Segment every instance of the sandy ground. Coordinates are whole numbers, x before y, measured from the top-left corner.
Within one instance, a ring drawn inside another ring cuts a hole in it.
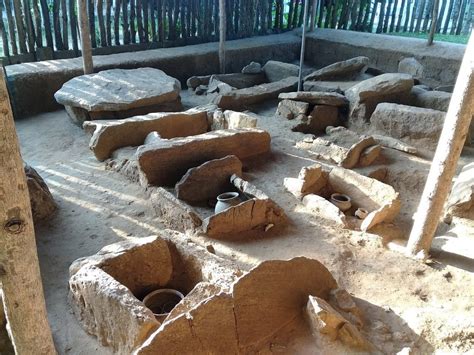
[[[288,214],[292,223],[277,235],[265,235],[250,241],[220,242],[198,237],[198,243],[214,245],[218,255],[233,259],[249,267],[267,259],[287,259],[302,255],[320,260],[327,266],[341,286],[345,287],[356,299],[366,316],[365,330],[370,338],[384,353],[393,354],[405,347],[411,347],[415,353],[474,353],[474,282],[473,278],[474,262],[473,257],[437,252],[436,262],[427,265],[409,259],[385,246],[392,236],[406,237],[429,166],[428,161],[391,150],[384,150],[384,158],[379,162],[389,166],[389,181],[402,194],[403,208],[399,218],[394,224],[381,228],[381,235],[337,229],[315,217],[283,188],[283,177],[296,177],[301,167],[315,162],[311,156],[295,147],[295,143],[303,135],[289,131],[290,123],[274,117],[275,102],[255,109],[260,115],[259,126],[270,131],[272,138],[272,155],[253,162],[247,166],[245,177],[270,195]],[[88,147],[89,137],[78,127],[71,123],[64,111],[59,111],[16,121],[24,159],[45,178],[59,206],[57,214],[48,222],[37,226],[36,233],[49,317],[57,349],[60,354],[105,354],[112,353],[83,331],[67,303],[68,266],[77,258],[93,254],[105,245],[126,239],[141,238],[156,233],[162,228],[141,188],[117,173],[106,171],[103,163],[96,161]],[[451,226],[441,226],[440,233],[458,246],[461,238],[472,246],[474,239],[474,226],[466,220],[456,219]],[[283,353],[316,353],[320,352],[283,344],[276,344],[268,351]],[[183,101],[187,107],[199,103],[202,99],[183,93]],[[462,164],[473,160],[472,156],[463,157]],[[461,253],[469,253],[469,247],[464,244]]]

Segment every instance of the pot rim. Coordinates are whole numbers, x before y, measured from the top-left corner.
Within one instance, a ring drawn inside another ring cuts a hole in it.
[[[332,194],[331,195],[331,199],[336,201],[339,202],[351,202],[351,198],[347,195],[340,193],[334,193]]]
[[[157,289],[147,294],[142,301],[144,305],[148,308],[147,303],[148,300],[154,296],[161,293],[165,293],[172,294],[179,297],[181,299],[178,303],[186,297],[179,291],[174,289]],[[156,316],[164,316],[170,314],[168,313],[152,313]]]
[[[218,202],[219,201],[228,201],[236,198],[239,197],[239,193],[237,192],[226,192],[221,194],[217,197]]]

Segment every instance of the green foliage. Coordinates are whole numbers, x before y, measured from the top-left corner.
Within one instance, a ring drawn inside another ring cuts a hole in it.
[[[434,41],[448,42],[455,43],[463,44],[467,44],[469,37],[468,35],[459,35],[439,34],[435,34],[434,39]],[[390,35],[406,37],[425,39],[427,40],[428,38],[428,33],[420,33],[402,32],[394,33],[396,32],[392,33],[387,33]]]

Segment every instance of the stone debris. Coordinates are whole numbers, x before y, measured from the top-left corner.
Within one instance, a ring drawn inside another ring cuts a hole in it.
[[[465,165],[456,179],[447,202],[446,207],[447,214],[462,217],[466,215],[466,213],[472,210],[474,206],[474,162],[469,164]]]
[[[410,58],[405,58],[400,61],[398,67],[398,72],[408,74],[414,77],[415,78],[423,78],[424,66],[413,57],[408,57]]]
[[[451,98],[452,94],[447,92],[439,91],[428,91],[414,88],[412,91],[413,98],[412,105],[414,106],[442,111],[447,112]]]
[[[309,296],[309,297],[306,309],[306,315],[311,328],[314,334],[321,334],[328,337],[331,341],[339,340],[344,344],[354,349],[369,351],[374,349],[373,345],[362,335],[358,329],[338,312],[327,302],[325,300],[315,296]]]
[[[299,173],[298,178],[284,178],[284,184],[285,188],[296,197],[300,198],[310,192],[318,192],[326,184],[327,180],[326,181],[327,172],[325,172],[320,164],[313,164],[313,165],[302,168]]]
[[[215,199],[218,195],[224,191],[229,191],[231,186],[230,177],[234,174],[238,176],[242,176],[242,163],[236,156],[231,155],[223,158],[209,161],[197,167],[189,169],[187,172],[176,185],[176,196],[180,199],[190,203],[200,202]]]
[[[83,122],[85,117],[89,119],[114,118],[120,118],[129,117],[138,114],[145,114],[151,112],[156,112],[159,105],[172,104],[175,110],[181,107],[179,99],[181,85],[178,80],[167,75],[161,70],[150,68],[141,68],[137,69],[112,69],[93,74],[79,76],[68,81],[55,94],[56,101],[68,108],[72,108],[67,110],[74,120],[78,122]],[[89,93],[94,90],[94,96]],[[171,111],[168,109],[160,111]]]
[[[25,163],[24,164],[24,170],[26,177],[33,219],[35,223],[42,221],[52,216],[57,209],[57,205],[46,183],[33,167]]]
[[[334,63],[316,71],[310,74],[304,78],[304,81],[330,80],[337,79],[346,79],[348,80],[353,79],[358,76],[362,73],[364,73],[368,66],[369,62],[369,58],[361,56],[353,58],[343,61]]]
[[[370,136],[360,136],[356,133],[349,130],[341,126],[342,127],[327,127],[326,132],[327,135],[323,137],[317,138],[309,145],[309,151],[321,159],[333,162],[345,168],[352,168],[357,166],[360,161],[362,152],[366,149],[377,144],[374,138]],[[380,149],[371,150],[372,154],[368,157],[364,156],[365,160],[363,163],[371,163],[377,158],[380,153]],[[296,146],[302,146],[307,145],[306,143],[301,143]]]
[[[221,109],[228,109],[239,110],[249,105],[256,104],[268,100],[278,98],[279,93],[296,90],[298,79],[297,77],[287,77],[282,80],[271,82],[233,91],[227,94],[217,96],[214,101]]]
[[[206,106],[197,107],[184,112],[170,113],[153,113],[142,116],[137,116],[121,120],[103,121],[92,121],[84,123],[84,128],[89,131],[94,130],[89,146],[98,160],[102,161],[110,157],[113,152],[117,149],[128,146],[139,146],[144,144],[149,133],[153,132],[157,132],[161,138],[166,139],[178,137],[199,135],[208,131],[208,120],[207,115],[209,111],[213,111],[216,107],[211,105],[204,105]]]
[[[258,74],[251,74],[233,73],[228,74],[217,74],[202,76],[196,76],[190,77],[187,81],[187,86],[195,91],[199,86],[203,86],[207,87],[210,83],[211,79],[213,78],[230,86],[235,88],[240,89],[257,85],[265,83],[266,79],[264,73]]]
[[[276,82],[285,79],[289,77],[298,77],[299,72],[299,68],[297,65],[293,64],[276,61],[270,60],[263,66],[263,70],[269,82]]]
[[[377,107],[371,117],[370,121],[375,132],[392,137],[396,139],[406,139],[422,148],[427,148],[434,149],[436,146],[443,127],[446,114],[445,112],[435,110],[390,103],[380,103]]]
[[[358,80],[356,81],[305,81],[303,84],[303,91],[328,92],[333,92],[341,94],[344,94],[345,91],[361,82]]]
[[[310,114],[308,115],[306,120],[303,120],[291,129],[295,131],[307,134],[309,133],[316,134],[320,133],[325,132],[326,128],[332,126],[338,126],[342,123],[339,116],[339,111],[337,107],[333,106],[315,105]]]
[[[187,170],[212,159],[218,159],[232,154],[242,160],[269,152],[271,137],[266,131],[255,129],[230,129],[210,132],[194,136],[164,140],[156,144],[138,147],[137,156],[140,175],[140,181],[143,186],[153,185],[160,186],[172,186],[185,174]]]
[[[410,92],[414,84],[413,78],[407,74],[397,74],[391,73],[389,74],[384,74],[365,80],[345,91],[345,94],[350,103],[349,106],[349,123],[357,127],[364,128],[378,104],[382,102],[401,102],[410,96]]]
[[[277,112],[277,116],[279,116],[290,120],[296,117],[301,114],[306,115],[309,108],[309,104],[305,102],[299,101],[289,100],[283,99],[285,100],[280,101],[278,105]]]
[[[374,163],[376,159],[380,156],[382,149],[383,148],[379,145],[373,145],[371,146],[366,148],[361,152],[358,164],[359,167],[365,167],[369,166]]]
[[[306,102],[313,105],[323,105],[341,107],[347,106],[348,102],[344,95],[339,94],[334,92],[318,92],[313,91],[309,92],[294,92],[282,93],[277,97],[281,100],[290,100]]]
[[[236,89],[230,85],[220,80],[214,75],[212,75],[208,85],[207,93],[209,94],[213,93],[222,94],[227,94]]]
[[[315,194],[311,193],[304,196],[302,200],[304,206],[323,219],[328,220],[343,228],[347,227],[347,222],[346,217],[342,211],[337,207],[329,201],[323,197]]]
[[[243,74],[260,74],[262,71],[263,70],[261,64],[257,62],[253,62],[252,60],[252,62],[243,68],[242,71]]]
[[[227,129],[250,128],[256,128],[257,126],[258,118],[255,116],[248,113],[242,112],[238,112],[230,110],[226,110],[224,113],[225,120]]]

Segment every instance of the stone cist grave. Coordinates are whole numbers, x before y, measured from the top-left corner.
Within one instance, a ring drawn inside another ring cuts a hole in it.
[[[287,327],[297,322],[303,323],[309,334],[313,333],[315,348],[323,338],[348,351],[371,351],[375,349],[360,330],[363,325],[362,313],[347,292],[339,287],[329,271],[318,261],[301,257],[285,261],[272,260],[263,262],[247,272],[241,271],[236,265],[221,258],[192,243],[184,242],[184,236],[176,232],[163,232],[160,236],[109,245],[95,255],[77,260],[70,268],[70,300],[74,313],[87,332],[97,337],[103,344],[111,347],[116,354],[199,353],[243,353],[256,352],[269,346],[272,338],[286,331]],[[173,308],[162,322],[157,321],[152,312],[141,300],[151,289],[170,288],[181,290],[185,295],[184,299]]]
[[[379,156],[381,152],[381,147],[372,136],[360,135],[341,126],[337,127],[328,126],[326,129],[326,135],[324,136],[309,140],[307,139],[297,143],[297,147],[307,150],[318,158],[334,163],[345,168],[363,167],[371,165]]]
[[[209,161],[197,167],[189,169],[176,185],[175,191],[163,188],[151,188],[150,191],[152,204],[158,217],[169,227],[183,232],[203,234],[214,239],[241,239],[255,233],[259,235],[274,227],[278,228],[284,226],[287,220],[284,211],[271,199],[263,192],[250,183],[242,179],[242,164],[237,157],[232,155],[223,158]],[[233,204],[221,211],[213,211],[218,195],[235,192],[239,196]]]
[[[302,201],[305,206],[322,218],[336,222],[339,226],[366,231],[380,223],[392,221],[399,213],[401,202],[398,194],[392,187],[377,180],[347,169],[339,167],[322,167],[319,163],[301,169],[298,178],[285,178],[284,183],[286,189]],[[349,197],[351,201],[351,207],[345,212],[329,201],[334,193],[343,194]],[[367,216],[359,219],[354,215],[359,208],[367,211]]]
[[[114,69],[102,71],[95,74],[83,75],[72,79],[65,83],[61,89],[54,94],[57,102],[65,106],[66,111],[73,120],[80,124],[89,120],[124,118],[152,112],[169,111],[179,111],[182,107],[180,100],[180,90],[181,86],[178,80],[167,75],[161,70],[150,68],[141,68],[137,69]]]

